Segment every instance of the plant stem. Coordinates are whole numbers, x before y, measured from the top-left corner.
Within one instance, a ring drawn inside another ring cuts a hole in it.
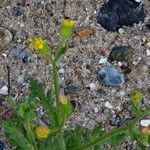
[[[112,136],[128,131],[131,125],[132,126],[133,124],[137,124],[135,123],[140,120],[144,117],[150,114],[150,108],[146,110],[143,114],[139,115],[133,120],[128,124],[120,128],[113,129],[113,130],[106,133],[101,136],[98,136],[100,137],[93,139],[95,140],[91,140],[82,145],[74,147],[70,147],[70,150],[80,150],[87,149],[94,146],[95,145],[99,144],[110,138]]]
[[[57,139],[59,144],[59,149],[61,150],[65,150],[66,148],[65,149],[65,144],[63,136],[63,134],[62,130],[63,126],[62,127],[60,121],[60,116],[61,118],[60,113],[60,108],[59,93],[59,81],[57,71],[57,64],[54,60],[52,63],[52,68],[53,66],[52,70],[53,74],[54,88],[54,92],[56,101],[56,105],[57,109],[56,113],[57,119],[56,117],[58,124],[56,125],[61,126],[61,132],[60,130],[60,134],[59,132],[58,135]]]
[[[63,132],[62,131],[58,134],[58,138],[59,148],[61,150],[66,150],[65,145],[64,139],[63,136]]]
[[[24,122],[24,127],[26,131],[28,139],[33,146],[34,148],[34,150],[38,150],[37,146],[34,135],[33,131],[29,123],[27,121],[25,124]]]
[[[57,67],[56,62],[52,62],[52,68],[53,66],[52,70],[54,85],[54,92],[56,101],[56,105],[58,112],[60,110],[60,106],[59,95],[59,82],[57,72]]]

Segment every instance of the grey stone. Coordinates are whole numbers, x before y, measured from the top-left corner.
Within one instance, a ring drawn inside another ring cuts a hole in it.
[[[120,61],[126,61],[132,58],[134,50],[131,46],[120,46],[122,47],[117,47],[113,48],[109,56],[109,59],[113,61],[113,60]]]

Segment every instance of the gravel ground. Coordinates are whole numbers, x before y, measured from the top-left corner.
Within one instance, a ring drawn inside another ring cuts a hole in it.
[[[91,129],[96,122],[102,122],[106,130],[118,127],[129,121],[134,116],[130,108],[130,102],[129,95],[132,89],[141,89],[144,94],[144,98],[142,104],[143,111],[147,105],[150,105],[150,57],[148,53],[150,49],[150,31],[146,25],[150,19],[150,0],[145,0],[145,5],[144,7],[146,15],[145,21],[135,25],[132,27],[124,27],[119,30],[119,32],[108,32],[97,23],[96,16],[96,12],[100,5],[104,4],[104,0],[25,0],[7,0],[0,10],[0,26],[7,29],[13,33],[13,41],[2,50],[0,50],[0,87],[8,84],[7,74],[8,70],[6,66],[10,65],[10,77],[11,89],[10,94],[17,99],[21,97],[26,97],[27,95],[29,85],[25,80],[31,75],[43,83],[47,90],[51,87],[51,69],[47,62],[42,57],[27,48],[26,43],[28,37],[32,37],[37,35],[42,37],[47,40],[54,53],[58,39],[58,30],[64,16],[72,18],[77,20],[76,30],[81,26],[85,27],[90,26],[94,31],[93,35],[86,37],[79,37],[78,35],[74,35],[70,42],[70,49],[60,62],[58,66],[60,74],[60,81],[62,86],[69,89],[69,92],[73,100],[77,102],[77,106],[74,114],[67,124],[71,128],[78,124],[82,125],[84,128]],[[98,79],[98,71],[103,67],[113,65],[124,70],[125,82],[121,87],[106,87],[101,84]],[[120,46],[123,45],[130,45],[134,50],[134,55],[129,61],[119,62],[115,61],[111,62],[108,61],[103,64],[99,64],[99,61],[103,55],[107,59],[113,47]],[[9,53],[9,50],[14,46],[19,49],[24,49],[24,51],[28,53],[29,57],[28,62],[23,63],[21,59],[12,57]],[[132,143],[129,138],[124,144],[117,149],[128,149],[136,150],[136,144]],[[12,9],[13,7],[17,7],[21,8],[21,15],[16,17],[14,15]],[[104,104],[108,101],[114,108],[107,108]],[[17,80],[21,75],[24,76],[24,83]],[[1,105],[6,105],[6,101],[1,102],[3,98],[0,98]],[[1,131],[0,138],[3,138]],[[111,149],[110,147],[106,147],[106,149]],[[0,43],[1,46],[4,43]]]

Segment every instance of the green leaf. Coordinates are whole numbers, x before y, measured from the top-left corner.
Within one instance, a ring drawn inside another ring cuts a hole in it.
[[[9,97],[7,102],[10,107],[16,112],[17,110],[17,105],[15,101],[15,100],[10,97]]]
[[[30,87],[31,91],[30,96],[28,97],[33,98],[38,97],[39,99],[45,101],[46,98],[45,91],[43,88],[42,84],[37,81],[39,80],[35,80],[32,78],[29,79],[31,87],[31,89]]]
[[[54,61],[56,62],[65,54],[68,49],[68,46],[62,46],[59,51],[55,57]]]
[[[132,91],[130,96],[132,101],[135,103],[141,102],[141,101],[143,98],[143,93],[139,90],[134,90]]]
[[[118,134],[114,136],[111,136],[108,140],[107,144],[110,144],[113,149],[116,149],[117,146],[121,145],[124,140],[125,140],[126,134],[124,133],[120,133],[122,134]]]
[[[83,140],[83,134],[84,136],[83,128],[80,126],[75,126],[77,127],[73,130],[65,130],[64,135],[65,142],[66,144],[66,148],[67,146],[69,150],[69,147],[76,146],[81,144]]]
[[[102,128],[102,124],[96,124],[93,129],[94,130],[90,130],[87,134],[87,138],[88,140],[97,138],[97,137],[101,136],[104,132],[104,130]]]
[[[145,138],[143,136],[138,130],[136,126],[137,125],[134,125],[130,126],[129,132],[132,139],[136,141],[137,141],[137,143],[138,147],[142,150],[146,150],[146,146],[144,145],[145,141]],[[148,138],[147,139],[148,141]]]
[[[32,150],[33,150],[32,144],[31,146],[25,137],[24,137],[22,132],[23,132],[21,128],[19,128],[16,122],[16,120],[11,119],[6,121],[5,120],[4,127],[4,131],[7,138],[10,144],[16,147],[16,149],[27,150],[27,149]]]

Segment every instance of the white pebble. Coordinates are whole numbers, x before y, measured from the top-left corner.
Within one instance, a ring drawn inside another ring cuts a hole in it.
[[[150,56],[150,50],[148,48],[146,51],[147,56]]]
[[[103,64],[107,62],[107,58],[102,57],[99,61],[99,64]]]
[[[122,66],[122,64],[119,60],[118,65],[121,66]]]
[[[119,32],[122,36],[125,32],[123,28],[119,28],[118,32]]]
[[[64,74],[65,70],[62,68],[57,71],[61,74]]]
[[[114,108],[113,107],[108,101],[105,103],[105,107],[109,108],[110,109]]]
[[[20,23],[20,27],[24,27],[26,25],[24,23]]]
[[[140,121],[141,126],[143,126],[148,127],[150,124],[150,119],[144,119]]]
[[[150,42],[146,44],[149,46],[150,48]]]
[[[1,55],[5,58],[8,56],[6,55],[8,54],[4,53]]]
[[[99,111],[97,107],[94,107],[94,112],[97,113]]]
[[[143,0],[134,0],[139,3]]]
[[[8,87],[7,86],[3,86],[0,90],[0,95],[8,95]]]
[[[90,83],[89,86],[91,91],[93,91],[97,89],[96,84],[94,83]]]

